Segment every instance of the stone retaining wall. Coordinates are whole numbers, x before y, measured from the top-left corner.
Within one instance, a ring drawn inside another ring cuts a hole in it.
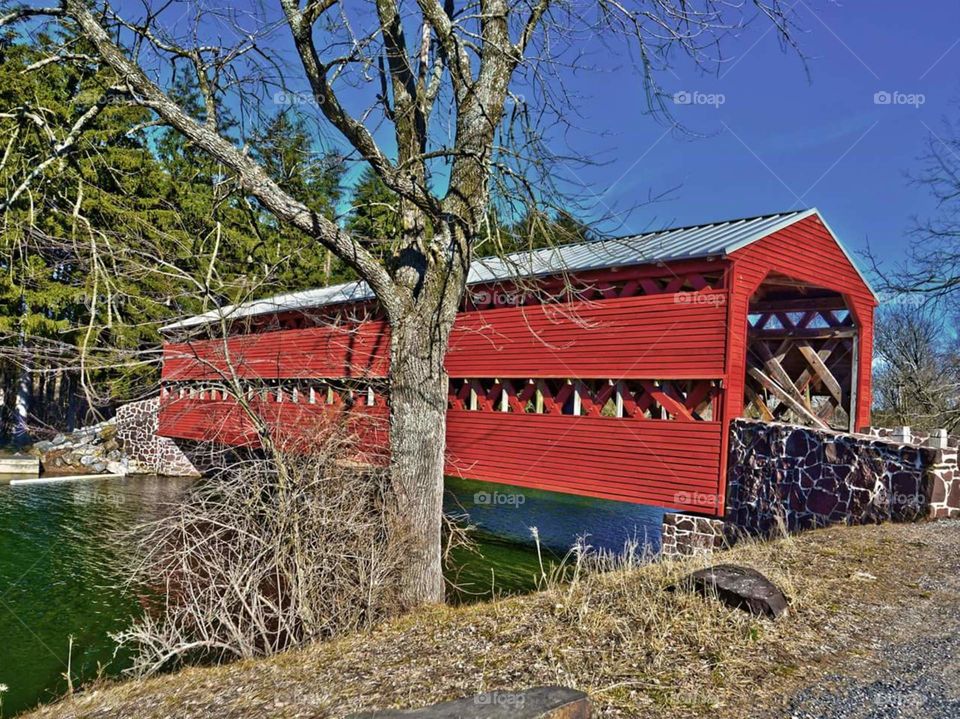
[[[949,435],[943,430],[928,431],[912,429],[908,427],[902,428],[871,427],[866,428],[865,433],[871,436],[895,441],[904,435],[904,429],[911,439],[906,443],[949,449],[960,449],[960,435]]]
[[[664,514],[661,532],[661,557],[666,558],[675,558],[698,554],[709,554],[724,547],[726,543],[725,531],[727,523],[719,519],[672,513]]]
[[[157,435],[158,423],[159,397],[123,405],[117,411],[115,417],[100,423],[82,428],[68,434],[58,433],[52,440],[37,442],[30,450],[38,456],[44,472],[50,474],[98,474],[106,472],[120,474],[157,474],[167,476],[200,476],[194,466],[172,440]]]
[[[839,523],[854,524],[960,517],[960,471],[958,467],[958,438],[939,433],[914,433],[873,427],[868,434],[848,434],[794,425],[739,419],[731,423],[725,520],[699,518],[678,514],[666,514],[663,524],[663,555],[668,557],[711,551],[741,534],[765,536]]]
[[[149,399],[124,405],[117,409],[115,419],[117,439],[121,446],[128,465],[127,472],[133,474],[156,474],[166,476],[199,476],[199,472],[171,438],[158,436],[159,420],[159,396]]]

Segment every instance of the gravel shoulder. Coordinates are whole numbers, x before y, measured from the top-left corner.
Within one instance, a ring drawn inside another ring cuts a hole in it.
[[[755,567],[780,586],[791,600],[789,615],[773,623],[687,592],[670,590],[684,575],[707,564],[699,558],[620,569],[534,594],[463,607],[431,607],[387,623],[370,632],[346,636],[268,658],[186,670],[151,679],[99,685],[34,712],[35,717],[216,717],[220,719],[272,717],[343,717],[358,710],[417,707],[486,691],[559,684],[589,692],[598,717],[728,718],[959,717],[957,637],[960,626],[960,521],[829,528],[769,542],[745,543],[713,559]]]
[[[788,701],[784,715],[794,719],[874,719],[901,718],[957,719],[960,715],[960,554],[957,550],[956,537],[960,530],[956,523],[936,523],[922,526],[916,534],[924,541],[942,550],[941,561],[918,578],[919,601],[902,606],[883,623],[878,623],[875,634],[859,652],[851,653],[832,671],[794,694]]]

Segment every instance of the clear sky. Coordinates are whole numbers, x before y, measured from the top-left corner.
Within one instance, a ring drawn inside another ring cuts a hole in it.
[[[585,109],[584,127],[614,133],[606,138],[581,137],[582,146],[610,163],[578,173],[595,188],[597,216],[607,213],[605,205],[632,205],[649,195],[676,188],[666,200],[634,210],[621,231],[636,231],[668,224],[686,224],[816,205],[855,255],[869,243],[889,257],[901,257],[911,216],[930,212],[934,206],[924,188],[911,186],[904,174],[918,169],[924,141],[931,131],[941,135],[943,118],[960,119],[960,3],[955,0],[845,2],[798,0],[794,8],[804,31],[797,36],[808,59],[809,78],[796,54],[782,52],[768,24],[759,24],[727,48],[730,58],[717,77],[704,77],[684,65],[663,76],[663,85],[693,102],[676,106],[676,118],[703,137],[676,136],[644,114],[643,95],[637,77],[624,71],[582,78],[581,89],[592,96]],[[891,94],[890,104],[875,101],[878,91]]]
[[[592,62],[605,68],[604,72],[578,72],[567,87],[584,97],[577,131],[566,136],[574,148],[604,163],[593,167],[562,166],[558,171],[586,184],[587,222],[610,216],[612,210],[636,207],[618,226],[608,222],[600,229],[624,234],[679,224],[688,224],[816,206],[856,257],[870,244],[892,262],[902,258],[912,215],[929,215],[935,208],[926,189],[910,184],[906,173],[920,170],[919,159],[932,132],[942,136],[944,119],[960,120],[960,0],[783,0],[801,27],[796,35],[807,65],[793,51],[783,51],[771,24],[761,18],[725,45],[726,61],[717,74],[705,76],[687,62],[659,75],[661,84],[682,102],[673,106],[675,118],[693,132],[675,133],[648,114],[642,84],[622,44],[584,46]],[[278,33],[270,46],[275,54],[293,56],[285,32]],[[118,4],[136,13],[139,3],[120,0]],[[653,204],[642,204],[646,197],[669,194]],[[388,134],[378,132],[386,148],[391,144]]]

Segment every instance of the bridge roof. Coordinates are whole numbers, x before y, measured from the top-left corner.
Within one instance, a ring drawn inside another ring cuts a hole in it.
[[[819,213],[815,208],[659,230],[616,238],[595,240],[492,257],[479,258],[472,262],[468,277],[468,285],[480,284],[556,274],[562,272],[575,272],[703,258],[725,256],[802,219]],[[231,320],[258,315],[306,309],[372,299],[373,293],[364,281],[354,281],[337,285],[289,293],[220,308],[162,327],[163,331],[185,329],[225,318]],[[853,265],[852,257],[844,250]]]

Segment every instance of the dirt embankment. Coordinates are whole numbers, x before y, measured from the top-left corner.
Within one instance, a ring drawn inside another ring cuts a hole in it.
[[[788,716],[806,703],[791,697],[850,665],[870,666],[890,643],[937,641],[945,615],[956,616],[960,593],[956,579],[960,565],[960,522],[832,528],[772,542],[738,546],[721,559],[754,567],[778,583],[792,600],[789,616],[773,624],[687,593],[667,590],[683,574],[704,565],[703,559],[666,563],[586,578],[573,585],[526,596],[459,608],[435,607],[389,623],[370,633],[355,635],[262,660],[185,671],[148,680],[102,687],[37,711],[33,716],[50,717],[340,717],[360,709],[419,706],[489,690],[558,683],[588,691],[602,717],[727,717]]]

